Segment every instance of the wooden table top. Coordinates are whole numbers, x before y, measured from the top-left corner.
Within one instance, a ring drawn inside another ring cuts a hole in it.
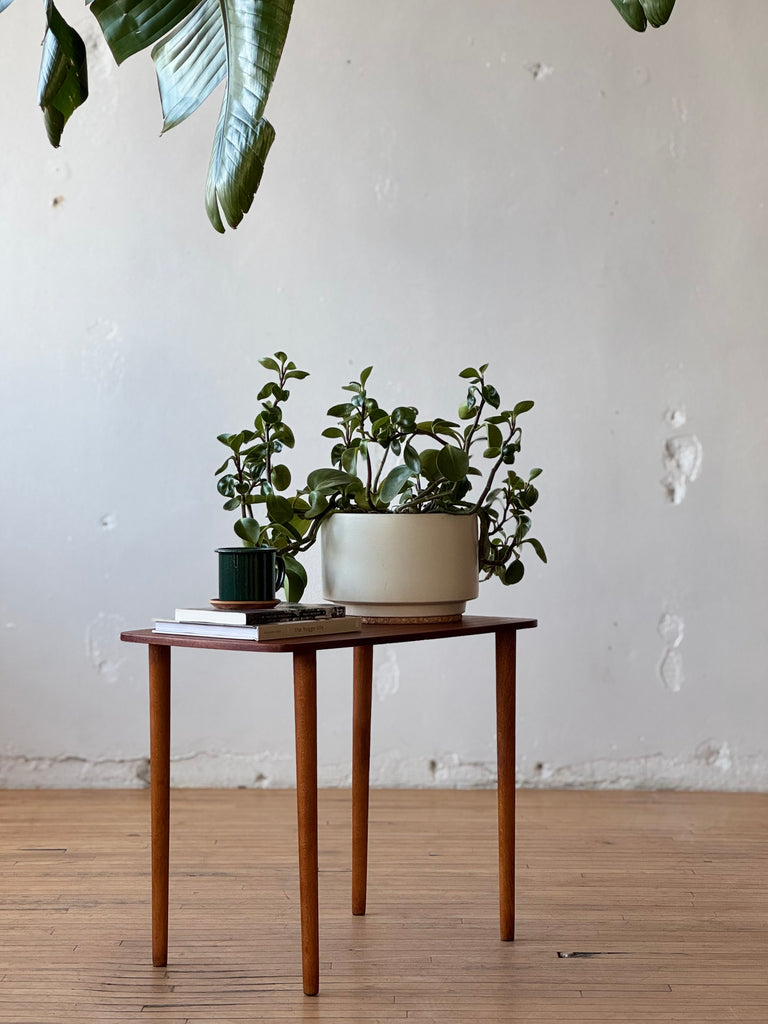
[[[204,636],[165,634],[149,629],[126,631],[121,634],[121,641],[165,646],[221,650],[283,653],[311,649],[318,650],[364,646],[492,633],[508,629],[517,630],[537,627],[537,620],[530,618],[507,618],[487,616],[463,616],[461,621],[452,623],[386,624],[365,624],[360,631],[335,634],[282,638],[264,641],[215,638]]]

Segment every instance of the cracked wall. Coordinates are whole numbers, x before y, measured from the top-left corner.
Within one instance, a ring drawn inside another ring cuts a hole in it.
[[[550,564],[529,560],[523,584],[509,589],[484,583],[475,613],[538,616],[540,627],[519,637],[518,771],[521,785],[768,789],[765,587],[768,571],[763,510],[768,506],[764,268],[768,254],[764,182],[768,137],[762,130],[768,74],[762,50],[768,14],[763,0],[688,5],[662,32],[637,36],[601,5],[559,4],[556,17],[533,0],[484,3],[481,16],[464,0],[427,4],[339,0],[331,18],[310,4],[294,24],[269,107],[279,132],[251,215],[223,240],[207,225],[199,189],[217,116],[205,108],[181,130],[157,139],[158,109],[152,67],[115,68],[87,8],[75,15],[91,55],[91,99],[70,121],[61,149],[52,152],[34,112],[8,90],[0,96],[0,116],[12,143],[0,153],[2,326],[0,409],[0,786],[139,786],[147,784],[147,651],[119,643],[118,633],[216,595],[215,548],[234,538],[212,481],[220,456],[216,435],[252,422],[263,354],[282,348],[311,372],[286,415],[298,439],[290,460],[295,482],[328,459],[325,412],[357,369],[373,364],[375,391],[384,407],[416,403],[424,416],[453,416],[463,393],[457,373],[471,362],[486,362],[504,403],[531,398],[520,467],[544,467],[534,523]],[[492,643],[479,639],[376,651],[372,766],[375,786],[488,786],[495,778]],[[245,656],[177,651],[173,658],[173,780],[178,785],[288,786],[294,782],[290,664]],[[351,659],[338,651],[319,659],[319,759],[323,785],[349,784]],[[5,74],[24,81],[41,32],[35,4],[12,4],[2,16]],[[317,554],[310,554],[308,599],[319,599]]]

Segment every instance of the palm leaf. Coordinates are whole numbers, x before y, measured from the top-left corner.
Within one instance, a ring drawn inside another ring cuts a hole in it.
[[[82,39],[63,19],[51,0],[47,0],[46,7],[47,29],[43,44],[43,53],[38,84],[38,102],[43,110],[47,135],[52,145],[58,148],[65,124],[75,109],[84,102],[88,95],[86,49]]]

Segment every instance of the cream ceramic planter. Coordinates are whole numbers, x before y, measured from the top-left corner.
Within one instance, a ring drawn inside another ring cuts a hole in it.
[[[467,601],[478,596],[478,524],[477,517],[445,514],[334,513],[321,526],[321,548],[323,595],[328,600],[346,605],[348,613],[370,618],[403,620],[456,619],[463,613]]]

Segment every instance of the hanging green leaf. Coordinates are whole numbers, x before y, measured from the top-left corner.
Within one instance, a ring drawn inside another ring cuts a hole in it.
[[[659,27],[667,22],[674,6],[675,0],[612,0],[614,5],[627,23],[638,32],[644,32],[648,22],[654,27]]]
[[[64,20],[51,0],[47,0],[46,7],[47,29],[43,45],[43,52],[38,83],[38,102],[43,110],[46,130],[51,146],[59,147],[64,126],[75,109],[87,99],[88,93],[86,50],[82,38]]]
[[[674,6],[675,0],[641,0],[644,11],[648,21],[653,27],[659,27],[667,22]]]
[[[194,11],[201,0],[95,0],[91,5],[91,11],[97,19],[117,64],[156,42],[171,31]]]

